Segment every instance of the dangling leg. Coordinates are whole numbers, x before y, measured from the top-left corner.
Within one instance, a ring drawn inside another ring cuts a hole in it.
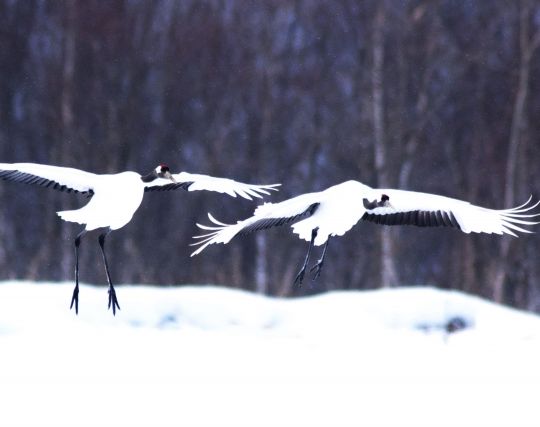
[[[330,241],[330,236],[328,236],[328,239],[325,244],[321,257],[316,264],[311,267],[310,272],[312,272],[316,270],[314,275],[312,279],[312,281],[314,281],[320,276],[323,265],[329,241]]]
[[[71,310],[75,306],[76,315],[78,312],[78,305],[79,283],[79,248],[82,237],[86,234],[87,230],[83,230],[83,231],[79,233],[75,239],[75,255],[76,259],[75,272],[75,279],[76,283],[73,292],[70,308]]]
[[[310,254],[314,244],[314,241],[317,235],[318,229],[318,227],[312,230],[311,239],[304,263],[301,269],[295,278],[294,283],[294,285],[301,285],[302,283],[309,260]]]
[[[108,295],[109,293],[108,310],[112,305],[113,315],[117,314],[116,313],[116,308],[120,309],[116,295],[114,287],[111,280],[110,275],[108,264],[104,248],[105,238],[109,234],[111,230],[110,229],[104,233],[99,236],[99,242],[101,249],[105,266],[106,273],[109,286]]]

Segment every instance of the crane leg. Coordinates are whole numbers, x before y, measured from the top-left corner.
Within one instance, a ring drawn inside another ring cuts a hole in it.
[[[108,293],[109,297],[108,304],[108,310],[112,307],[113,315],[117,314],[116,313],[116,308],[120,309],[120,307],[117,299],[115,290],[111,280],[108,264],[104,248],[105,240],[106,236],[110,233],[111,229],[99,236],[99,242],[104,262],[107,278],[109,286]]]
[[[71,301],[70,308],[71,310],[74,306],[76,314],[78,314],[78,305],[79,283],[79,248],[81,241],[82,237],[86,234],[87,230],[82,230],[76,237],[74,242],[75,248],[75,256],[76,260],[75,269],[75,285]]]
[[[301,285],[303,281],[305,273],[305,271],[309,262],[310,255],[314,244],[314,241],[317,235],[318,229],[318,227],[312,230],[311,239],[307,253],[302,267],[296,276],[294,281],[294,285]]]
[[[311,267],[310,272],[316,271],[315,272],[313,276],[312,281],[314,281],[320,276],[322,268],[324,264],[324,260],[326,255],[328,244],[330,240],[330,236],[328,236],[328,239],[325,244],[323,250],[321,257],[317,262],[316,264]]]

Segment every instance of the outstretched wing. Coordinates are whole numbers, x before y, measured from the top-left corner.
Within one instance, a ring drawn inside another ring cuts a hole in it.
[[[212,226],[197,224],[199,228],[210,231],[210,233],[193,237],[200,240],[190,245],[195,246],[202,245],[190,255],[193,256],[200,253],[209,245],[219,243],[228,243],[231,239],[237,235],[242,235],[261,230],[292,223],[306,218],[314,214],[319,205],[316,192],[299,196],[276,204],[268,203],[259,206],[255,211],[253,216],[233,224],[226,224],[215,219],[209,212],[208,216],[210,220],[214,225]]]
[[[494,210],[473,205],[467,202],[442,196],[432,194],[390,189],[374,189],[372,193],[375,197],[363,199],[363,203],[366,211],[361,219],[385,225],[413,225],[425,227],[442,226],[457,228],[464,232],[505,234],[516,236],[516,232],[531,233],[520,225],[534,225],[539,223],[530,220],[530,218],[537,217],[540,213],[530,213],[540,202],[530,205],[531,198],[524,204],[514,208],[502,210]]]
[[[171,183],[169,179],[160,178],[145,184],[145,191],[162,191],[173,190],[181,188],[188,191],[204,190],[225,193],[233,197],[240,196],[247,199],[252,200],[252,197],[262,198],[262,195],[269,195],[271,190],[276,191],[281,184],[263,185],[246,184],[225,178],[219,178],[198,174],[192,174],[185,172],[172,175],[177,183]]]
[[[4,163],[0,163],[0,179],[10,181],[37,185],[62,191],[80,193],[91,195],[93,194],[93,186],[96,178],[95,174],[72,168],[29,163],[16,163],[12,164]]]

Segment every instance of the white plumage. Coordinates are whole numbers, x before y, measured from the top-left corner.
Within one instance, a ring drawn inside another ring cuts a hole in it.
[[[180,186],[188,191],[197,191],[201,190],[210,191],[226,194],[232,197],[240,196],[251,201],[253,197],[260,198],[264,195],[270,195],[269,190],[277,191],[277,187],[282,184],[260,185],[248,184],[236,181],[226,178],[218,178],[206,175],[183,172],[171,175],[174,181]],[[153,191],[156,189],[160,191],[157,187],[170,186],[171,184],[167,179],[159,178],[154,181],[146,183],[145,188],[146,191]]]
[[[74,210],[61,211],[57,213],[63,220],[78,223],[84,225],[87,231],[108,227],[112,230],[116,230],[124,226],[131,221],[134,214],[139,207],[143,199],[144,191],[144,187],[140,175],[134,172],[123,172],[112,175],[94,175],[92,187],[93,195],[89,202],[84,207]]]
[[[303,240],[311,241],[304,265],[297,277],[296,281],[301,283],[312,246],[327,244],[330,236],[341,236],[351,229],[360,219],[386,225],[447,226],[457,228],[464,232],[507,234],[516,236],[516,232],[531,233],[521,226],[539,224],[529,219],[540,215],[540,213],[528,213],[540,204],[529,205],[531,198],[525,204],[511,209],[493,210],[473,205],[465,201],[432,194],[392,189],[375,189],[356,181],[351,180],[328,188],[324,191],[305,194],[277,203],[266,203],[256,208],[253,216],[233,224],[224,224],[208,214],[213,226],[197,224],[199,228],[210,232],[193,238],[199,240],[191,245],[201,245],[191,256],[198,254],[211,244],[228,243],[233,237],[254,231],[291,223],[293,231]],[[326,250],[326,245],[323,255],[313,269],[317,269],[316,276],[320,273]]]
[[[11,181],[38,185],[68,192],[82,193],[91,197],[90,201],[80,209],[57,212],[63,220],[85,225],[84,230],[75,238],[76,255],[76,282],[72,303],[78,313],[78,249],[82,236],[89,231],[103,228],[107,229],[99,238],[109,283],[109,307],[113,307],[113,315],[119,306],[115,294],[114,288],[111,282],[104,250],[105,237],[112,230],[116,230],[129,223],[142,201],[145,191],[167,191],[181,188],[189,191],[204,190],[224,193],[234,197],[238,196],[251,200],[253,196],[259,198],[275,189],[280,184],[268,185],[255,185],[238,182],[224,178],[217,178],[205,175],[185,173],[172,174],[165,164],[160,165],[147,175],[142,176],[135,172],[128,171],[115,174],[95,174],[71,168],[29,163],[0,163],[0,179]]]

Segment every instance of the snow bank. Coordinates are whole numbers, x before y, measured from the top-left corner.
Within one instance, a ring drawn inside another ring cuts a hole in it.
[[[427,288],[409,288],[364,292],[334,292],[309,298],[271,299],[236,290],[205,286],[175,287],[117,286],[121,310],[115,318],[107,309],[107,288],[87,286],[81,288],[79,317],[68,309],[73,284],[7,282],[0,285],[0,426],[17,426],[339,426],[538,426],[537,398],[540,387],[540,317],[506,308],[464,294]],[[466,328],[448,334],[447,326],[458,317]]]

